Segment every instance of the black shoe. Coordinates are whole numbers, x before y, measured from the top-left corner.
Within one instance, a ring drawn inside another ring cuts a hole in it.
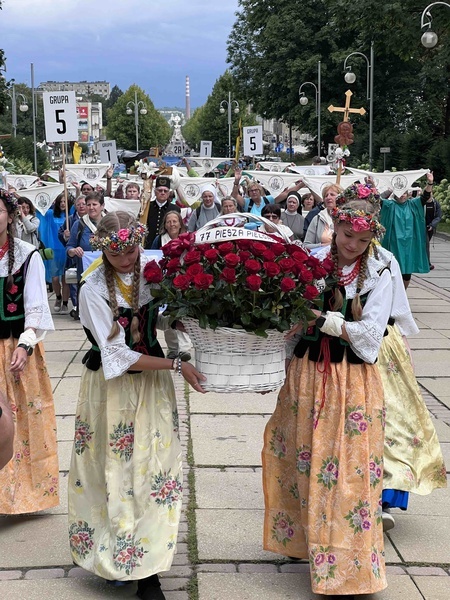
[[[74,320],[79,321],[80,319],[78,312],[76,309],[72,309],[69,314]]]
[[[142,600],[166,600],[166,599],[161,589],[160,582],[157,574],[149,577],[138,581],[138,589],[136,595]]]

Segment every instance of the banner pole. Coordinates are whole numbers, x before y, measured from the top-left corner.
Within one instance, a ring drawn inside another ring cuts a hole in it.
[[[69,213],[68,200],[67,185],[66,176],[65,153],[65,142],[62,142],[62,168],[63,174],[64,194],[65,202],[66,224],[66,228],[69,228]]]

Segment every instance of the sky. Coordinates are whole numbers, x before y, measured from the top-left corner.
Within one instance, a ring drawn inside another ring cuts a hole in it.
[[[185,76],[190,75],[191,110],[205,103],[215,82],[226,70],[226,43],[235,19],[239,0],[3,0],[0,15],[0,47],[4,50],[6,61],[6,79],[31,85],[30,64],[34,64],[35,86],[44,81],[110,81],[111,87],[118,85],[124,93],[130,85],[137,84],[149,95],[156,108],[185,106]]]

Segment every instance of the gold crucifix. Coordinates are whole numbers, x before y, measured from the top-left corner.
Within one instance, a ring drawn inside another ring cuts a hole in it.
[[[351,113],[363,115],[367,113],[364,108],[354,109],[356,108],[350,108],[351,96],[354,94],[348,89],[345,94],[346,96],[345,107],[335,107],[331,105],[327,108],[331,112],[340,112],[344,113],[343,119],[343,123],[347,123],[349,120],[349,116]],[[345,135],[346,130],[348,127],[348,134],[353,132],[350,124],[347,126],[338,127],[339,134],[334,140],[339,141],[340,147],[346,146],[353,142],[353,135],[351,135],[351,139],[346,140]],[[339,186],[342,170],[342,164],[340,160],[338,169],[336,182]]]

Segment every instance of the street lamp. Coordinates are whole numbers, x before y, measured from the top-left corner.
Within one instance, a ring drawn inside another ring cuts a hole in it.
[[[364,53],[358,52],[353,52],[346,57],[344,63],[344,72],[345,70],[344,80],[349,84],[353,84],[356,79],[356,75],[351,71],[351,66],[347,66],[348,59],[353,56],[361,56],[366,60],[367,66],[367,98],[369,101],[369,169],[372,170],[373,164],[373,106],[374,84],[374,43],[372,40],[370,50],[370,61]]]
[[[20,102],[19,107],[20,112],[27,112],[29,107],[28,106],[26,97],[20,93],[16,94],[14,83],[12,86],[11,93],[7,92],[10,97],[12,101],[12,123],[13,137],[16,137],[17,131],[17,99]]]
[[[129,115],[133,114],[133,108],[134,110],[135,129],[136,143],[136,151],[139,152],[139,135],[138,131],[139,123],[139,113],[143,115],[147,114],[147,111],[145,103],[137,100],[137,90],[135,90],[135,99],[133,103],[133,101],[129,101],[126,106],[126,114]]]
[[[317,87],[314,83],[308,81],[301,84],[299,88],[299,102],[302,106],[306,106],[308,103],[308,99],[305,95],[305,92],[302,92],[302,88],[307,85],[311,85],[314,87],[316,94],[316,114],[318,125],[317,145],[318,149],[318,156],[320,159],[321,153],[321,116],[320,112],[321,104],[321,63],[319,60],[318,65],[318,83]]]
[[[427,6],[424,10],[422,14],[421,21],[421,28],[428,27],[428,30],[423,33],[421,39],[422,45],[426,48],[431,48],[435,47],[438,41],[438,37],[436,33],[431,30],[432,21],[432,17],[430,9],[434,6],[438,5],[442,5],[446,6],[450,9],[450,3],[439,1],[441,2],[435,2]],[[425,22],[425,17],[429,17],[429,21]]]
[[[224,100],[220,102],[220,113],[223,114],[228,110],[228,155],[231,159],[232,154],[231,139],[232,112],[232,108],[234,104],[234,113],[239,113],[239,103],[235,100],[231,100],[231,91],[228,94],[228,100]],[[223,106],[226,105],[227,109]]]

